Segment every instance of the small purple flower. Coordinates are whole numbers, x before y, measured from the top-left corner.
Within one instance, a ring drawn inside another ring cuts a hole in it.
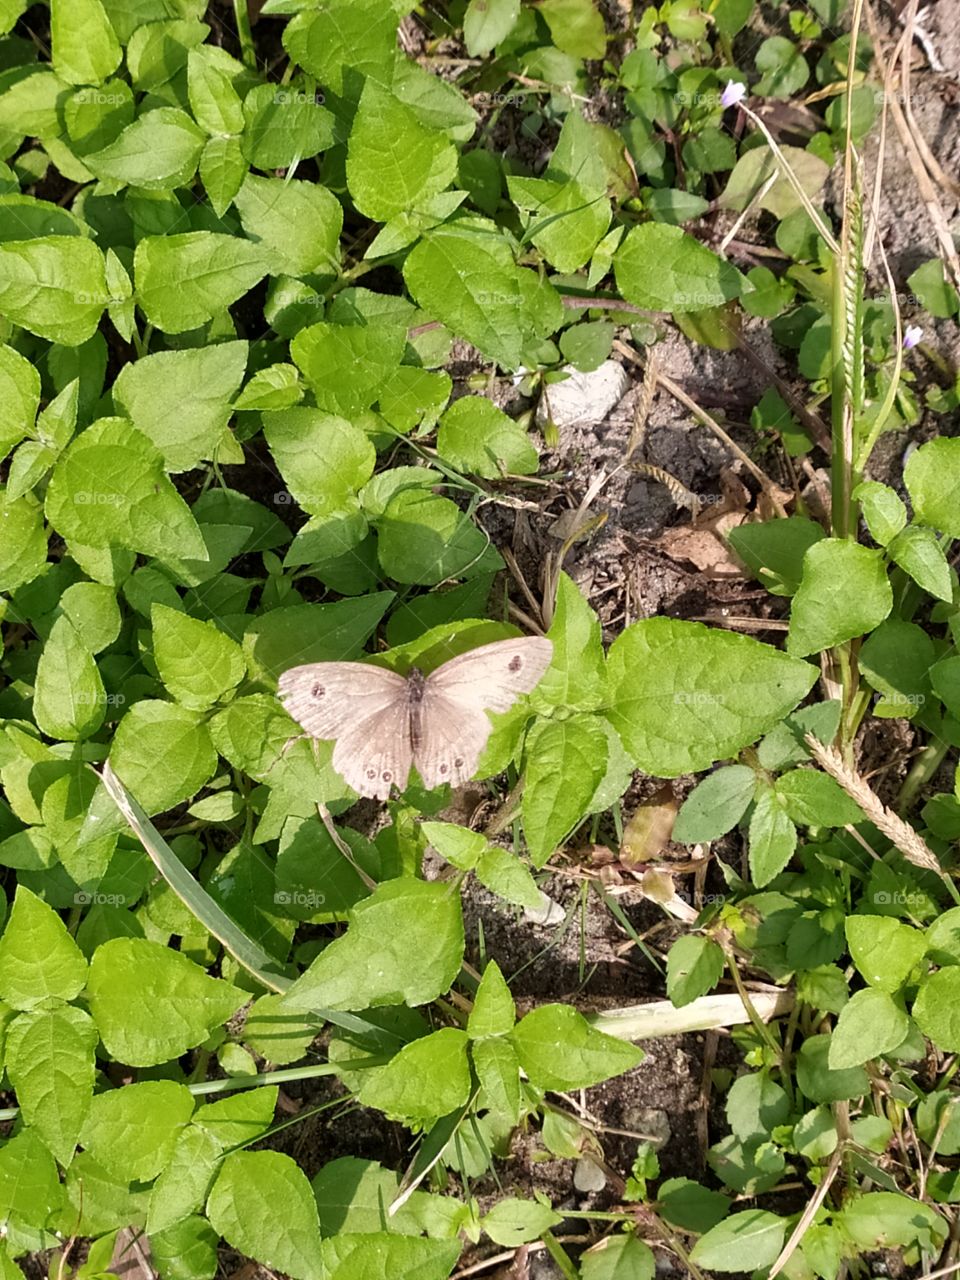
[[[909,350],[917,346],[923,336],[923,331],[921,327],[917,326],[908,326],[904,332],[902,344],[905,350]]]
[[[745,98],[747,91],[745,84],[730,80],[727,84],[721,95],[721,106],[725,109],[737,104]]]

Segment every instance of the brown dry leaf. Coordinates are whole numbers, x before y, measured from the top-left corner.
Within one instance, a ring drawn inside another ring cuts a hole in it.
[[[664,785],[649,800],[638,806],[626,825],[621,844],[620,859],[628,868],[653,860],[660,854],[670,838],[678,808],[672,789],[669,785]]]
[[[683,526],[665,529],[657,542],[671,559],[689,563],[709,577],[715,579],[742,578],[746,576],[743,568],[726,542],[726,533],[743,523],[746,517],[744,513],[729,511],[701,520],[697,527]]]

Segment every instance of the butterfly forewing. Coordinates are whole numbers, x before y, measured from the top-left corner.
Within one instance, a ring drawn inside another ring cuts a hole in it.
[[[531,692],[540,681],[551,661],[553,652],[552,643],[544,638],[527,637],[491,643],[455,657],[434,671],[427,679],[427,690],[436,690],[458,704],[465,703],[480,707],[487,711],[504,712],[523,694]]]
[[[386,798],[392,785],[405,786],[411,762],[408,682],[396,673],[364,663],[335,662],[301,665],[282,674],[277,690],[286,710],[312,738],[337,740],[332,760],[335,768],[359,795]]]

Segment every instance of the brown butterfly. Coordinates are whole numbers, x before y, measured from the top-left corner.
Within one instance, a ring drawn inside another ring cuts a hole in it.
[[[549,639],[528,637],[493,642],[453,658],[426,676],[414,667],[406,677],[380,667],[359,662],[314,663],[292,668],[281,675],[277,691],[287,711],[312,738],[334,740],[333,766],[359,795],[385,799],[393,787],[403,792],[413,765],[428,790],[447,782],[456,787],[473,776],[493,727],[486,713],[507,711],[519,697],[533,690],[551,662],[553,650]]]

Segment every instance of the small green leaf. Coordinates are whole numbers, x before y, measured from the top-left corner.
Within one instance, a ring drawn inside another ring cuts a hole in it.
[[[711,1229],[698,1240],[691,1253],[691,1260],[699,1266],[721,1272],[735,1272],[752,1271],[772,1265],[781,1250],[787,1231],[787,1220],[765,1210],[750,1209],[733,1214]]]
[[[803,578],[793,601],[787,645],[789,654],[800,657],[816,653],[872,631],[889,615],[893,605],[893,594],[880,551],[871,550],[847,539],[828,538],[811,545],[804,558]]]
[[[907,511],[904,503],[897,493],[887,485],[874,481],[865,481],[858,485],[853,492],[853,498],[861,503],[862,512],[871,535],[879,545],[885,546],[905,527],[907,520]]]
[[[868,988],[855,993],[841,1010],[834,1032],[830,1039],[828,1063],[833,1070],[859,1065],[893,1050],[904,1041],[909,1031],[909,1019],[904,1011],[887,992],[874,988]],[[922,1018],[917,1018],[922,1030],[926,1031],[922,1024]]]
[[[207,139],[187,113],[177,108],[163,106],[145,112],[125,127],[116,140],[101,150],[84,156],[84,164],[99,178],[148,190],[169,190],[190,185]]]
[[[0,1147],[0,1218],[36,1228],[45,1228],[52,1211],[61,1203],[62,1195],[56,1163],[35,1129],[27,1128],[17,1133]]]
[[[932,529],[915,526],[904,529],[893,537],[886,546],[887,555],[922,588],[937,599],[952,603],[953,597],[953,583],[949,563],[937,535]]]
[[[241,238],[205,231],[163,236],[146,236],[137,243],[134,259],[134,272],[138,303],[150,323],[165,333],[178,334],[199,327],[237,300],[267,274],[268,264],[260,248]]]
[[[157,1080],[130,1084],[100,1093],[94,1099],[89,1109],[81,1137],[84,1148],[112,1175],[123,1181],[151,1181],[167,1167],[177,1142],[194,1110],[194,1098],[185,1086],[169,1080]]]
[[[792,822],[809,826],[831,826],[840,827],[864,821],[864,815],[854,800],[848,796],[834,779],[818,771],[810,769],[793,769],[782,775],[775,783],[775,791]]]
[[[653,1280],[657,1269],[655,1256],[647,1244],[632,1234],[618,1234],[609,1236],[581,1255],[580,1262],[582,1280]]]
[[[617,285],[623,297],[636,305],[656,311],[675,312],[694,312],[720,306],[739,295],[745,283],[739,272],[678,227],[652,222],[632,228],[614,257]]]
[[[102,4],[97,0],[51,0],[50,32],[52,48],[52,63],[58,75],[68,83],[80,85],[101,84],[121,62],[122,50]]]
[[[68,1001],[76,997],[87,979],[87,963],[76,944],[53,909],[21,884],[17,889],[13,906],[0,942],[0,997],[15,1008],[28,1010],[51,998]]]
[[[683,1007],[708,992],[717,984],[724,970],[724,955],[721,947],[711,939],[700,935],[690,935],[677,940],[669,950],[667,965],[667,994],[675,1007]]]
[[[547,1206],[537,1201],[508,1197],[499,1201],[481,1220],[480,1226],[494,1242],[505,1247],[516,1248],[522,1244],[538,1239],[548,1230],[562,1221],[562,1217]]]
[[[214,1229],[236,1249],[274,1270],[280,1271],[296,1280],[316,1280],[324,1271],[316,1206],[309,1182],[297,1165],[289,1156],[273,1151],[241,1152],[226,1156],[207,1203],[207,1214]],[[277,1213],[277,1205],[283,1205],[283,1213]]]
[[[71,347],[80,346],[94,335],[108,299],[104,256],[93,240],[75,236],[52,235],[0,244],[0,308],[8,320],[49,341]]]
[[[170,693],[181,705],[194,710],[203,710],[235,688],[246,673],[246,666],[241,648],[236,642],[219,630],[214,622],[196,619],[158,603],[152,608],[154,655],[160,677]]]
[[[469,56],[473,58],[484,57],[509,35],[520,15],[520,0],[469,0],[463,22],[464,39]]]
[[[198,711],[166,702],[143,699],[132,706],[119,723],[110,752],[110,763],[113,770],[148,813],[157,813],[171,808],[196,794],[212,776],[216,767],[216,756],[206,724]]]
[[[592,798],[606,771],[608,746],[606,734],[598,717],[586,714],[576,714],[564,720],[539,720],[529,733],[526,745],[527,769],[522,801],[524,833],[534,866],[543,867],[560,842],[588,812]]]
[[[471,1079],[467,1055],[467,1034],[461,1030],[447,1027],[417,1039],[403,1047],[386,1066],[366,1074],[359,1090],[359,1099],[363,1105],[376,1108],[392,1118],[407,1122],[424,1123],[446,1115],[466,1103],[471,1091]]]
[[[437,449],[441,456],[459,470],[492,479],[499,479],[506,474],[523,475],[535,474],[539,461],[537,451],[523,426],[512,419],[484,396],[464,396],[455,402],[442,416],[437,437]]]
[[[50,737],[71,741],[89,737],[101,727],[106,713],[106,694],[96,663],[68,617],[60,617],[55,621],[38,663],[34,701],[34,713],[38,727]]]
[[[846,935],[852,960],[864,979],[873,987],[894,994],[905,984],[926,954],[927,944],[924,934],[908,925],[890,917],[870,915],[848,916],[845,922]]]
[[[643,1053],[632,1045],[596,1030],[571,1005],[549,1004],[534,1009],[521,1020],[509,1035],[523,1067],[534,1086],[550,1090],[564,1090],[588,1087],[632,1069],[643,1059]]]
[[[714,840],[732,830],[744,815],[756,791],[757,781],[755,771],[743,765],[729,765],[716,770],[700,782],[682,804],[676,818],[671,838],[681,843],[692,844]]]
[[[916,523],[931,527],[954,538],[960,536],[960,439],[940,438],[922,445],[909,456],[904,469],[904,481],[912,501]]]
[[[797,842],[797,831],[773,787],[760,790],[749,824],[749,861],[752,881],[759,887],[765,886],[786,867],[793,855]]]
[[[5,1065],[16,1093],[24,1121],[35,1129],[55,1157],[65,1166],[70,1163],[93,1096],[95,1073],[95,1051],[98,1040],[96,1029],[87,1013],[68,1004],[50,1009],[39,1009],[20,1014],[8,1028],[5,1052]]]
[[[324,187],[313,182],[272,179],[248,174],[234,200],[246,236],[260,245],[264,255],[269,257],[272,275],[302,276],[315,271],[334,275],[339,269],[339,239],[343,222],[342,206],[333,194]]]
[[[515,1005],[507,984],[496,961],[490,961],[484,970],[467,1024],[468,1035],[474,1040],[486,1037],[504,1035],[513,1029],[516,1015]]]
[[[466,574],[486,572],[499,567],[502,562],[486,537],[452,500],[421,489],[403,489],[392,497],[378,523],[378,555],[383,571],[397,582],[413,584],[435,585],[449,578]]]
[[[922,983],[912,1010],[913,1015],[922,1033],[926,1036],[943,1052],[955,1053],[960,1050],[960,969],[956,966],[950,966],[932,974]]]

